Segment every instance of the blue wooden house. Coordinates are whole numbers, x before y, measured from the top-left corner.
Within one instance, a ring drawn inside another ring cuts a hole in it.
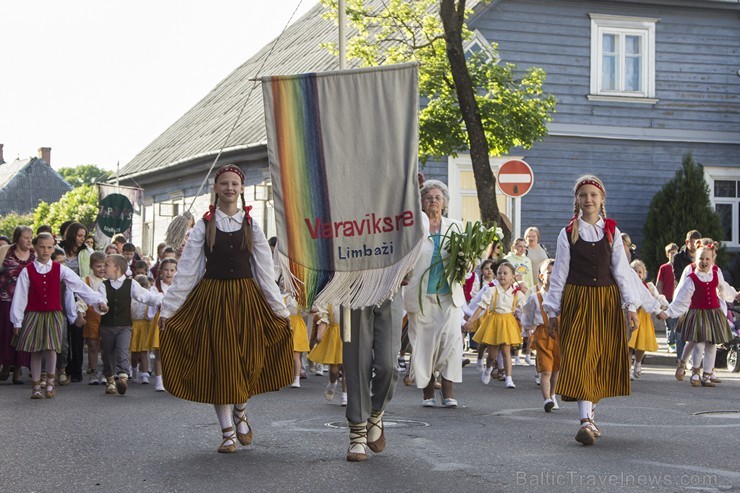
[[[682,156],[689,151],[703,165],[716,207],[723,217],[729,247],[740,249],[740,5],[736,0],[498,0],[476,6],[468,26],[477,33],[469,48],[497,42],[499,57],[524,69],[535,65],[547,71],[546,91],[557,97],[557,111],[549,128],[549,136],[529,150],[515,149],[507,156],[491,160],[494,168],[510,158],[524,158],[535,172],[533,190],[519,201],[499,199],[519,232],[531,225],[540,227],[545,245],[554,246],[557,233],[572,215],[572,184],[580,174],[595,173],[605,181],[608,191],[607,210],[638,245],[642,239],[642,227],[652,195],[680,168]],[[144,213],[135,226],[135,240],[149,252],[162,237],[171,215],[195,200],[196,212],[205,210],[211,194],[195,195],[202,179],[234,121],[255,76],[337,69],[337,60],[319,45],[336,40],[336,26],[321,17],[323,6],[317,5],[286,31],[261,74],[256,73],[271,46],[267,46],[240,67],[122,169],[122,182],[144,186]],[[236,162],[247,172],[249,193],[269,235],[273,228],[261,93],[257,87],[247,104],[244,117],[226,146],[221,162]],[[469,157],[462,155],[429,161],[422,171],[451,185],[450,216],[472,220],[479,214]]]
[[[38,152],[38,157],[32,157],[23,159],[19,158],[11,162],[4,162],[0,151],[0,216],[13,212],[20,214],[25,214],[33,212],[41,201],[52,203],[57,201],[66,193],[72,190],[72,186],[58,173],[50,165],[51,147],[41,147]]]

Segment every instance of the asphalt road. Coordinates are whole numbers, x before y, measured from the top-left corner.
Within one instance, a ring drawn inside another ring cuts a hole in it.
[[[630,397],[605,400],[599,406],[596,419],[605,435],[594,446],[584,447],[573,440],[579,424],[576,404],[561,403],[561,409],[545,414],[532,367],[514,367],[517,389],[507,390],[500,381],[484,387],[473,365],[464,369],[464,382],[455,387],[460,409],[421,408],[421,391],[400,383],[386,416],[387,449],[363,463],[347,463],[344,458],[348,437],[339,396],[330,404],[321,395],[328,377],[309,377],[300,389],[288,389],[255,397],[247,409],[255,435],[254,444],[229,455],[215,453],[221,437],[213,407],[179,400],[166,393],[155,393],[152,386],[132,384],[126,396],[104,395],[103,387],[77,383],[60,389],[54,400],[30,400],[30,386],[0,385],[0,492],[202,492],[243,491],[256,492],[413,491],[740,491],[740,374],[719,373],[725,382],[714,388],[691,388],[687,381],[675,382],[672,367],[646,366]],[[731,411],[717,414],[697,413]]]

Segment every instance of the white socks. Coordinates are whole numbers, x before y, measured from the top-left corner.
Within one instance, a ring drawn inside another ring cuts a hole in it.
[[[222,430],[228,428],[233,427],[233,423],[231,409],[231,405],[223,405],[215,404],[214,406],[219,422],[220,426]]]
[[[704,374],[708,375],[713,373],[716,358],[716,354],[717,348],[716,344],[707,342],[705,347],[703,368]]]
[[[579,399],[578,404],[579,415],[580,419],[593,419],[593,405],[591,401],[580,401]]]
[[[234,413],[238,418],[242,418],[246,415],[246,411],[247,403],[245,403],[238,405],[234,404]],[[250,429],[246,422],[239,420],[239,424],[237,426],[237,432],[240,434],[247,434]]]

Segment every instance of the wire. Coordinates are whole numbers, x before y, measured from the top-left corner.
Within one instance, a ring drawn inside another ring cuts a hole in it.
[[[247,104],[248,103],[255,88],[258,84],[258,80],[255,80],[249,91],[247,97],[241,107],[234,123],[228,133],[206,176],[200,186],[192,201],[187,209],[187,213],[192,209],[195,202],[200,195],[206,184],[212,172],[215,167],[228,143],[231,136],[236,127]],[[281,32],[272,44],[270,50],[264,58],[257,73],[261,73],[266,63],[271,56],[275,48],[278,44],[282,36],[291,23],[303,0],[300,0]]]

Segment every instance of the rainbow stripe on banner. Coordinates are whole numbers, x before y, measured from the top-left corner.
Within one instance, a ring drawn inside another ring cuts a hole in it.
[[[328,194],[327,175],[321,131],[321,119],[316,74],[311,74],[289,77],[274,77],[271,82],[273,94],[273,107],[278,138],[276,145],[278,157],[281,164],[280,173],[285,212],[285,222],[288,251],[303,252],[304,258],[310,258],[313,264],[321,266],[320,270],[310,269],[291,261],[290,270],[300,281],[297,299],[302,306],[312,306],[315,294],[321,291],[332,278],[334,269],[334,243],[332,238],[319,238],[314,240],[302,233],[306,226],[305,217],[331,218],[331,210]]]

